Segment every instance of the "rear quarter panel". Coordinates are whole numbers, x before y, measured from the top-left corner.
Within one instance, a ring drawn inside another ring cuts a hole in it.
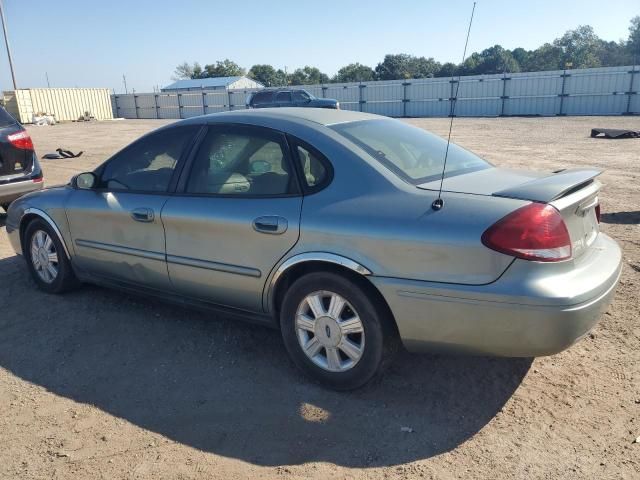
[[[320,192],[305,196],[302,209],[300,239],[288,257],[304,252],[329,252],[349,258],[361,264],[378,276],[466,284],[485,284],[495,281],[513,261],[512,257],[491,250],[481,244],[481,235],[488,227],[508,213],[527,203],[526,201],[457,193],[443,193],[444,208],[438,211],[431,210],[431,205],[438,192],[420,189],[401,180],[365,152],[324,126],[321,132],[299,130],[296,135],[318,148],[332,162],[335,177],[330,185]]]
[[[320,194],[306,198],[303,207],[301,226],[301,236],[297,249],[313,251],[329,251],[355,260],[379,276],[439,282],[479,285],[494,282],[513,261],[511,257],[488,249],[480,241],[482,233],[494,222],[524,203],[520,201],[505,201],[484,197],[475,198],[460,194],[443,194],[445,205],[440,211],[433,211],[430,206],[437,196],[436,192],[407,192],[402,190],[356,194],[352,197],[345,195],[345,188],[337,185],[326,193],[326,197]]]

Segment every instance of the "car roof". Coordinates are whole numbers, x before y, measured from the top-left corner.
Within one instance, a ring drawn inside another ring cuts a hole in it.
[[[211,114],[200,117],[202,119],[209,119],[217,121],[224,121],[225,117],[232,117],[228,121],[242,121],[244,116],[248,122],[258,119],[280,119],[292,121],[299,120],[303,120],[326,126],[344,123],[349,123],[359,121],[380,119],[387,118],[377,115],[354,111],[323,108],[307,108],[284,107],[280,108],[271,108],[238,110]]]
[[[257,91],[254,93],[260,93],[264,92],[268,93],[273,92],[290,91],[301,90],[306,91],[304,88],[300,87],[267,87],[265,88]]]

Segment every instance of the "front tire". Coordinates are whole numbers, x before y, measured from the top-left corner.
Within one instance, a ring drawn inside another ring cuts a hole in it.
[[[25,230],[23,250],[27,265],[32,277],[40,289],[48,293],[62,293],[75,288],[80,284],[74,273],[70,262],[66,255],[61,241],[51,227],[44,221],[37,219],[30,222]]]
[[[286,348],[293,361],[303,372],[327,387],[338,390],[349,390],[361,387],[380,374],[394,350],[395,340],[386,309],[373,299],[370,293],[354,282],[338,274],[325,272],[318,272],[305,275],[293,283],[286,293],[281,308],[281,330]]]

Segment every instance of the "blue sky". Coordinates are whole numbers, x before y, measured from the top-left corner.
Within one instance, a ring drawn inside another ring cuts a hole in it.
[[[268,63],[291,71],[307,64],[317,66],[330,76],[347,63],[358,62],[374,67],[386,53],[404,53],[435,58],[440,61],[460,62],[472,1],[391,0],[259,1],[249,0],[216,2],[212,1],[86,0],[3,0],[18,83],[21,88],[46,86],[45,71],[53,87],[108,87],[123,92],[122,73],[126,74],[129,88],[141,92],[170,83],[174,67],[183,61],[209,63],[228,57],[246,68],[256,63]],[[509,49],[519,46],[532,49],[581,24],[591,24],[600,37],[609,40],[627,38],[630,17],[640,14],[640,0],[580,1],[511,1],[479,0],[468,51],[478,51],[497,43]],[[9,70],[4,45],[0,43],[0,90],[11,89]]]

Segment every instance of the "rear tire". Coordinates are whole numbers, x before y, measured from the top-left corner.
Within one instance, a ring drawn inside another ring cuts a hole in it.
[[[381,374],[396,348],[397,340],[388,317],[388,312],[361,286],[338,274],[326,272],[318,272],[305,275],[293,283],[286,293],[281,308],[281,331],[287,351],[296,365],[306,374],[327,387],[337,390],[351,390],[361,387]]]
[[[45,292],[59,294],[77,288],[80,284],[74,273],[70,262],[66,255],[61,241],[51,227],[44,220],[36,219],[28,224],[24,234],[23,251],[27,266],[38,287]]]

